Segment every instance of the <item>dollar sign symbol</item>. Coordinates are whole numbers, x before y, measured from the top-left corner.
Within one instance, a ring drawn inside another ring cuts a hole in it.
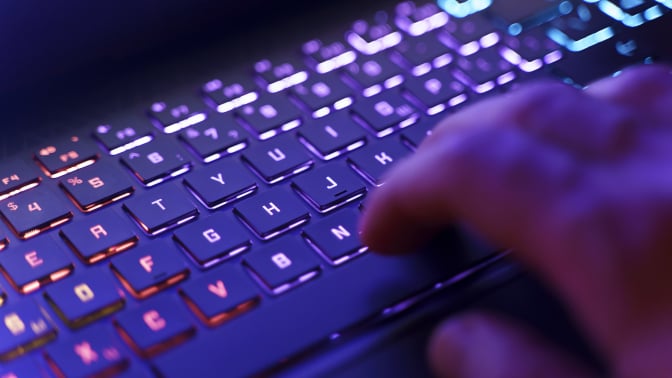
[[[7,204],[7,206],[11,211],[15,211],[17,210],[19,206],[14,203],[15,202],[11,202]]]

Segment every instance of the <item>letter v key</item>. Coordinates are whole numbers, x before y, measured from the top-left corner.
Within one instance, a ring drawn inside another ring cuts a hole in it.
[[[229,295],[228,294],[227,290],[224,284],[221,280],[217,280],[216,284],[209,284],[208,286],[208,290],[214,294],[221,298],[225,298]]]

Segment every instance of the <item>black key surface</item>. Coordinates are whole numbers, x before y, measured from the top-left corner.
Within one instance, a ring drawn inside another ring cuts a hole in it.
[[[507,28],[510,27],[509,31],[522,31],[541,24],[550,20],[560,15],[562,9],[570,4],[565,4],[560,0],[509,0],[504,2],[498,1],[495,2],[485,11],[492,17],[503,27]]]
[[[240,164],[238,160],[229,159],[218,161],[212,164],[194,171],[185,177],[184,183],[202,204],[211,209],[216,209],[229,203],[247,196],[255,192],[258,186],[255,178],[250,171]]]
[[[381,93],[375,96],[358,101],[353,107],[353,115],[358,122],[366,127],[379,138],[390,134],[396,130],[410,126],[418,120],[419,116],[417,111],[409,101],[404,98],[398,90],[393,90]]]
[[[350,45],[363,54],[368,55],[372,55],[393,47],[400,43],[403,39],[403,35],[392,23],[394,17],[381,10],[375,16],[368,19],[361,19],[354,22],[350,30],[346,32],[346,39]]]
[[[425,138],[431,134],[433,129],[438,123],[442,119],[438,116],[436,117],[428,118],[423,120],[412,126],[406,129],[402,133],[402,140],[407,146],[413,150],[417,149]]]
[[[133,193],[134,189],[129,180],[118,165],[107,162],[101,162],[64,177],[60,181],[60,185],[82,212],[90,212],[129,196]]]
[[[299,59],[295,59],[288,61],[283,61],[282,63],[272,62],[266,58],[255,63],[254,69],[259,79],[261,86],[271,93],[276,93],[301,83],[307,79],[308,75],[307,71]]]
[[[88,138],[83,138],[76,135],[42,147],[34,153],[34,158],[46,174],[53,178],[57,178],[74,171],[94,163],[99,159],[99,151],[96,145]]]
[[[557,18],[550,22],[550,27],[548,30],[548,36],[560,45],[571,51],[577,52],[589,47],[598,42],[603,38],[594,38],[588,43],[578,41],[586,41],[585,38],[599,32],[605,37],[613,34],[613,27],[614,21],[600,10],[596,4],[581,3],[574,6],[570,12]]]
[[[312,152],[323,160],[330,160],[342,154],[360,147],[366,143],[365,131],[358,125],[354,121],[346,112],[342,111],[328,115],[329,116],[308,122],[298,133],[300,141]]]
[[[291,89],[291,93],[297,98],[306,110],[312,112],[313,118],[318,118],[327,114],[333,109],[341,109],[349,106],[352,102],[352,90],[340,79],[336,73],[332,72],[321,75],[313,75],[304,82],[295,86]]]
[[[439,69],[431,71],[421,76],[408,79],[404,84],[404,88],[421,108],[424,108],[426,113],[430,115],[437,114],[451,107],[457,106],[467,100],[466,88],[464,84],[453,77],[451,71],[447,66]]]
[[[10,200],[2,204],[0,211],[14,233],[21,239],[28,239],[71,220],[73,215],[66,203],[59,194],[59,192],[50,190],[44,187],[39,187],[28,192],[21,193]]]
[[[278,93],[278,95],[264,95],[252,104],[246,105],[237,110],[237,114],[245,127],[256,137],[261,140],[266,140],[280,133],[288,131],[301,125],[301,113],[297,107],[291,103],[288,97]]]
[[[312,247],[326,258],[328,262],[334,265],[339,265],[359,255],[369,249],[359,240],[358,223],[360,212],[353,209],[343,209],[328,217],[306,227],[302,233]]]
[[[363,197],[366,193],[366,187],[364,183],[354,172],[344,165],[338,164],[332,164],[323,166],[294,179],[292,185],[302,196],[309,203],[317,210],[322,213],[328,212],[348,203]]]
[[[442,43],[438,39],[436,33],[427,33],[417,37],[408,37],[395,48],[395,53],[392,55],[393,59],[407,69],[411,71],[414,76],[418,76],[433,68],[437,68],[445,66],[452,62],[453,57],[449,49]]]
[[[185,226],[176,231],[174,235],[174,239],[189,255],[194,260],[200,265],[207,268],[225,260],[238,255],[246,251],[250,248],[251,244],[250,238],[248,233],[243,226],[227,213],[217,213],[207,218],[199,220],[191,224]]]
[[[490,47],[499,41],[499,33],[493,23],[489,20],[481,13],[475,13],[463,18],[454,17],[450,18],[449,22],[444,26],[443,31],[439,35],[440,40],[449,47],[464,56],[473,54],[483,47]]]
[[[297,196],[286,188],[282,187],[278,187],[259,194],[236,205],[235,212],[244,222],[247,226],[255,232],[260,238],[265,240],[273,238],[308,221],[310,217],[307,207],[303,203]]]
[[[383,184],[382,180],[385,173],[393,164],[410,154],[410,150],[402,145],[399,141],[392,139],[386,139],[377,143],[369,145],[349,155],[348,161],[356,171],[374,185],[379,186]]]
[[[322,74],[333,71],[353,62],[357,58],[357,53],[340,41],[330,42],[326,43],[316,38],[305,43],[302,48],[302,52],[306,55],[307,63],[317,72]]]
[[[286,237],[273,244],[252,253],[244,259],[244,263],[265,286],[270,292],[277,295],[285,292],[316,277],[321,269],[317,256],[299,239],[292,237]]]
[[[209,163],[222,157],[232,154],[245,148],[248,145],[247,134],[235,120],[232,114],[228,113],[223,115],[212,115],[206,120],[193,127],[188,128],[180,134],[180,138],[191,148],[200,159],[207,163]]]
[[[148,144],[139,147],[130,152],[124,154],[121,160],[124,165],[129,168],[133,175],[142,183],[146,186],[153,186],[163,182],[168,179],[172,178],[187,172],[191,169],[191,163],[185,151],[174,141],[166,138],[157,139]]]
[[[207,117],[206,108],[204,103],[199,97],[187,95],[179,98],[172,99],[167,101],[158,101],[153,103],[148,110],[148,114],[155,126],[167,134],[174,133],[188,127],[204,121]]]
[[[352,86],[360,90],[365,97],[369,97],[381,92],[383,88],[391,88],[402,83],[404,79],[401,68],[396,64],[391,61],[387,54],[382,53],[371,56],[361,56],[353,63],[346,66],[344,70],[348,75],[345,77]]]
[[[474,92],[480,94],[490,91],[499,85],[503,85],[509,83],[515,79],[515,67],[509,62],[500,56],[498,49],[494,48],[482,49],[474,54],[467,57],[462,57],[457,59],[457,68],[453,72],[454,76],[468,86]]]
[[[3,325],[0,329],[0,361],[4,363],[10,360],[29,352],[34,349],[52,340],[56,337],[57,331],[43,309],[33,299],[27,299],[0,309],[0,316],[3,320]]]
[[[141,229],[150,235],[156,235],[194,219],[198,216],[198,211],[185,192],[176,186],[164,186],[130,199],[125,202],[123,207],[137,223]]]
[[[259,96],[259,90],[253,81],[251,77],[242,77],[238,76],[230,80],[222,79],[212,79],[203,86],[202,90],[208,103],[220,113],[225,113],[240,107],[251,103],[257,100]]]
[[[82,219],[78,220],[69,225],[65,226],[59,233],[66,243],[76,254],[81,260],[88,264],[96,263],[113,255],[124,251],[136,245],[139,239],[137,235],[134,233],[128,220],[121,217],[112,209],[107,209]]]
[[[34,167],[21,160],[11,160],[0,165],[0,200],[3,200],[11,196],[35,187],[40,184],[41,178]]]
[[[153,138],[153,131],[149,120],[144,117],[136,117],[111,123],[103,124],[96,127],[93,133],[94,137],[100,142],[110,155],[117,155],[143,144],[150,142]]]
[[[308,169],[313,165],[313,161],[308,153],[296,139],[290,135],[283,135],[266,142],[257,144],[243,152],[243,160],[264,180],[270,184],[274,184]]]

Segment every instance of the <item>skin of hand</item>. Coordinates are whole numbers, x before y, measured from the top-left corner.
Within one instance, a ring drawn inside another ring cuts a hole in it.
[[[445,118],[412,156],[393,168],[383,186],[370,194],[360,225],[361,238],[373,250],[389,254],[405,253],[423,244],[436,232],[459,219],[497,245],[513,248],[513,257],[544,278],[571,310],[583,332],[608,364],[611,375],[619,377],[672,377],[672,264],[672,68],[661,65],[630,67],[616,76],[598,80],[582,90],[556,82],[535,83],[477,103]],[[430,361],[438,375],[449,377],[518,377],[591,376],[595,374],[521,326],[488,314],[465,314],[449,320],[436,331],[430,345]]]

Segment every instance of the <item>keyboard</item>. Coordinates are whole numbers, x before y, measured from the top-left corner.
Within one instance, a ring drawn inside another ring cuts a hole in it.
[[[318,347],[327,345],[425,301],[435,293],[468,282],[490,266],[501,263],[504,255],[457,230],[447,230],[440,243],[412,256],[389,258],[375,255],[358,239],[357,222],[367,193],[384,184],[385,174],[396,162],[412,154],[440,118],[480,100],[539,78],[554,78],[578,87],[637,63],[672,62],[672,47],[660,42],[672,25],[671,0],[533,0],[442,0],[437,3],[400,3],[347,25],[347,31],[335,38],[310,39],[280,59],[263,58],[250,63],[248,69],[193,85],[193,91],[147,101],[146,112],[124,115],[125,121],[99,121],[0,162],[0,319],[0,377],[159,376],[246,376],[268,373]]]

